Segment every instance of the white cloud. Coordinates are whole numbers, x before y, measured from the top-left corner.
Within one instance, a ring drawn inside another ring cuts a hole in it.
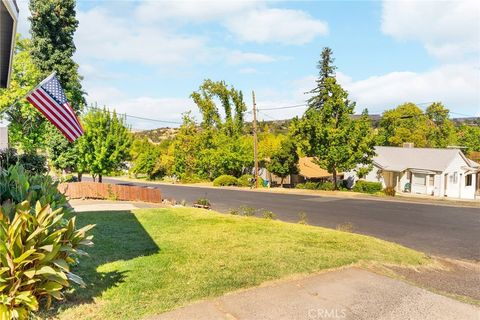
[[[460,58],[468,54],[478,54],[480,50],[480,6],[477,0],[463,0],[459,1],[384,1],[382,15],[382,31],[386,34],[401,40],[419,40],[431,54],[442,59]]]
[[[192,34],[182,34],[168,27],[156,24],[144,24],[139,18],[132,20],[126,17],[115,16],[101,7],[96,7],[90,10],[77,12],[80,23],[76,35],[77,51],[78,57],[83,61],[88,61],[93,58],[101,61],[105,59],[112,61],[125,61],[159,66],[186,65],[197,63],[215,63],[224,60],[232,64],[255,63],[265,63],[274,62],[276,58],[263,54],[210,46],[207,38]]]
[[[203,22],[222,19],[245,11],[258,6],[261,3],[257,1],[212,1],[198,0],[196,1],[148,1],[141,3],[135,11],[135,16],[143,21],[156,22],[166,19],[175,19],[179,22]]]
[[[480,93],[477,86],[480,82],[478,67],[468,64],[447,64],[423,73],[409,72],[392,72],[384,75],[371,77],[358,81],[352,81],[347,78],[342,81],[353,99],[357,101],[358,109],[367,107],[371,110],[381,110],[394,107],[407,101],[419,103],[437,101],[444,103],[451,111],[471,115],[480,114]]]
[[[265,63],[272,62],[276,60],[277,59],[273,57],[268,55],[258,53],[248,52],[243,52],[238,50],[234,50],[229,53],[227,57],[229,63],[235,64],[252,63]]]
[[[258,70],[254,68],[248,67],[244,68],[241,68],[238,72],[241,74],[254,74],[258,73]]]
[[[361,112],[364,108],[368,108],[371,113],[381,113],[386,109],[393,108],[405,102],[421,103],[439,101],[452,111],[452,116],[461,116],[458,114],[475,115],[480,115],[480,92],[477,87],[480,82],[479,68],[467,63],[447,64],[422,73],[407,71],[392,72],[359,80],[354,80],[350,77],[340,72],[337,73],[337,80],[349,93],[349,98],[357,103],[357,112]],[[293,84],[298,88],[294,91],[296,97],[300,98],[302,93],[312,89],[315,85],[315,76],[309,76],[304,78],[296,80]]]
[[[105,59],[116,61],[127,61],[151,64],[168,64],[201,61],[206,58],[206,52],[205,39],[192,35],[172,34],[161,28],[143,26],[136,21],[130,21],[124,17],[116,17],[100,8],[95,8],[85,12],[78,12],[79,26],[76,36],[76,40],[79,57]]]
[[[124,92],[112,87],[102,87],[96,86],[88,89],[89,94],[87,99],[89,104],[97,103],[99,107],[107,106],[110,110],[114,110],[120,114],[132,115],[143,118],[161,120],[166,122],[149,121],[136,118],[127,117],[127,122],[131,125],[133,129],[151,129],[161,127],[177,127],[182,120],[182,113],[191,109],[194,116],[199,116],[198,110],[190,99],[184,98],[157,98],[145,96],[135,97],[129,97]]]
[[[182,24],[193,23],[218,22],[225,26],[232,34],[241,40],[262,43],[273,42],[287,44],[302,44],[312,41],[315,37],[328,34],[328,27],[326,22],[315,19],[304,11],[278,8],[269,8],[266,1],[148,1],[140,4],[135,11],[135,17],[145,23]]]
[[[272,8],[264,8],[262,9],[255,9],[231,18],[225,22],[226,27],[235,35],[244,41],[248,41],[260,43],[276,42],[277,43],[298,45],[308,43],[318,36],[326,35],[328,31],[327,23],[314,18],[304,11],[296,10]]]

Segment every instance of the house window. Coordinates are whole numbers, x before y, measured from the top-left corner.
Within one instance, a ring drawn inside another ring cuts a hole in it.
[[[421,185],[425,186],[426,184],[426,175],[424,174],[414,174],[413,177],[413,184],[417,185]]]
[[[465,186],[472,186],[472,174],[468,174],[470,175],[466,175],[465,178]]]
[[[455,172],[454,173],[449,175],[449,179],[450,183],[455,184],[458,182],[458,174],[459,173]]]
[[[434,175],[429,175],[429,186],[434,186]]]

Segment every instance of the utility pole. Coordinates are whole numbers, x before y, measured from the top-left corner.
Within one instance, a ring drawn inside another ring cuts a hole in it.
[[[252,89],[253,107],[253,126],[254,146],[254,165],[255,169],[254,170],[255,188],[258,188],[258,151],[257,130],[257,125],[256,110],[256,106],[255,93]]]

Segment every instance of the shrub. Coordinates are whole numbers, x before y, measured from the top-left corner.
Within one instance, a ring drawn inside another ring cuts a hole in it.
[[[261,188],[265,187],[264,183],[264,179],[263,178],[259,176],[258,179],[258,187]]]
[[[302,184],[298,184],[297,183],[296,188],[302,189],[317,190],[334,190],[334,186],[332,182],[327,181],[325,182],[307,182]]]
[[[345,223],[339,224],[338,224],[336,228],[337,230],[345,232],[353,232],[354,229],[354,225],[352,223],[348,222]]]
[[[229,209],[228,213],[232,215],[239,215],[239,210],[234,208],[230,208],[232,209]]]
[[[32,313],[38,310],[40,299],[46,299],[46,306],[49,307],[53,298],[59,300],[63,299],[62,290],[73,282],[84,287],[84,283],[80,277],[70,272],[70,265],[77,262],[77,257],[87,254],[79,249],[80,246],[91,246],[93,236],[87,236],[86,232],[94,226],[89,225],[77,230],[74,217],[69,220],[63,219],[62,208],[52,211],[49,205],[42,206],[39,201],[33,210],[27,200],[15,206],[15,213],[12,218],[0,211],[0,285],[0,318],[5,319],[29,319]]]
[[[240,214],[244,216],[255,216],[255,208],[250,207],[246,206],[242,206],[238,209],[240,210]]]
[[[246,175],[243,175],[237,179],[237,185],[243,187],[249,187],[251,184],[252,178],[253,180],[253,175],[248,174],[244,174]]]
[[[276,215],[271,211],[267,210],[263,210],[262,213],[263,218],[268,219],[276,219]]]
[[[12,216],[15,209],[15,205],[26,200],[30,201],[31,208],[35,206],[38,200],[42,206],[50,205],[53,211],[59,208],[63,208],[64,212],[71,210],[64,195],[58,191],[58,182],[53,181],[51,177],[47,175],[31,175],[20,165],[16,165],[6,169],[0,169],[0,200],[5,214]]]
[[[0,167],[3,169],[7,169],[11,166],[15,165],[18,161],[18,157],[16,149],[12,148],[7,148],[7,149],[0,151]]]
[[[389,196],[393,196],[392,197],[396,195],[396,191],[395,188],[391,187],[388,187],[383,190],[385,194],[385,195]]]
[[[197,205],[209,207],[211,206],[211,204],[207,198],[200,198],[196,200],[195,204]]]
[[[92,236],[87,236],[86,232],[91,229],[92,225],[76,230],[75,218],[66,218],[70,209],[65,197],[57,189],[58,182],[54,182],[50,176],[42,175],[31,175],[19,164],[6,169],[0,169],[0,319],[29,319],[34,311],[38,310],[41,299],[45,299],[46,307],[50,305],[52,298],[59,300],[63,298],[62,290],[73,282],[84,286],[81,278],[70,272],[70,265],[77,263],[77,257],[87,254],[77,247],[82,246],[92,246]]]
[[[9,148],[4,150],[0,151],[0,167],[5,170],[9,168],[18,164],[22,165],[25,170],[30,173],[35,174],[43,174],[48,171],[46,157],[42,155],[34,154],[24,154],[18,155],[16,149],[12,148]]]
[[[382,184],[379,182],[372,182],[361,180],[358,180],[353,188],[353,191],[357,192],[373,194],[381,191],[382,189]]]
[[[214,180],[213,183],[214,186],[236,186],[238,183],[237,178],[234,177],[229,175],[221,175]]]
[[[59,180],[61,183],[78,182],[78,177],[74,175],[70,174],[66,174],[66,175],[62,177],[61,176]]]
[[[42,155],[34,154],[21,154],[18,158],[18,163],[23,166],[25,170],[33,174],[44,174],[48,172],[48,169],[46,163],[46,157]]]
[[[331,191],[334,190],[334,184],[331,182],[328,181],[324,182],[318,183],[317,188],[319,190]]]
[[[307,217],[306,213],[304,212],[299,212],[298,217],[299,215],[299,219],[298,223],[300,224],[304,224],[304,225],[308,224]]]

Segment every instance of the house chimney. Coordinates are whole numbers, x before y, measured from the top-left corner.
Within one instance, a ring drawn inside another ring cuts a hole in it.
[[[414,143],[412,142],[407,142],[403,143],[403,148],[414,148]]]

